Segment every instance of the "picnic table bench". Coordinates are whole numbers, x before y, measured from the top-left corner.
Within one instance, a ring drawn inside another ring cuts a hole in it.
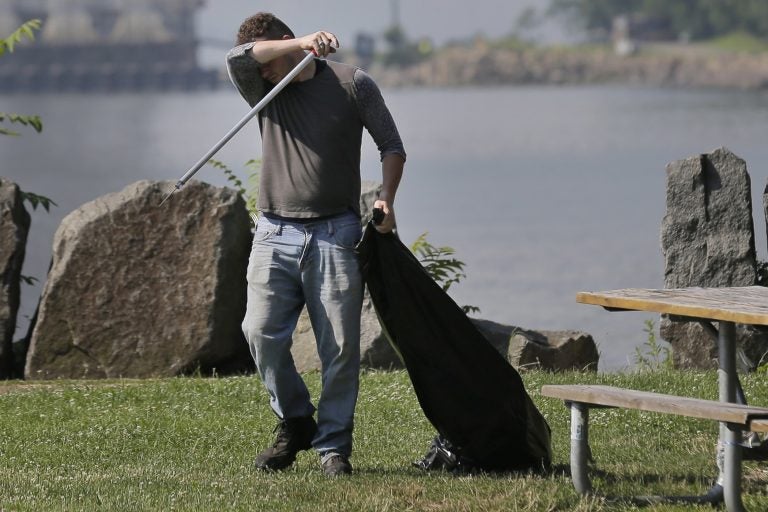
[[[717,483],[706,496],[671,499],[705,503],[724,502],[729,512],[745,511],[741,498],[741,465],[744,451],[743,432],[768,432],[768,408],[747,406],[744,400],[736,369],[735,323],[768,326],[768,287],[754,287],[654,289],[627,289],[602,292],[586,292],[577,294],[577,302],[602,306],[611,311],[647,311],[671,315],[676,320],[696,321],[703,324],[707,331],[717,337],[719,400],[706,400],[605,386],[575,385],[543,385],[541,392],[543,396],[562,399],[571,408],[571,474],[575,488],[582,494],[592,493],[592,489],[587,470],[587,459],[591,456],[588,443],[589,423],[589,409],[597,407],[613,407],[679,415],[712,420],[720,422],[719,443],[724,452]],[[719,323],[717,329],[712,324],[713,320]]]

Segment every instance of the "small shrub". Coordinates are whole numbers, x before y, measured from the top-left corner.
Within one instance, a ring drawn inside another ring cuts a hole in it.
[[[221,170],[232,187],[239,193],[246,203],[247,210],[251,215],[252,220],[258,217],[259,178],[262,163],[260,159],[250,159],[244,165],[247,172],[247,177],[245,183],[241,180],[235,171],[219,160],[209,159],[208,164],[217,169]]]
[[[654,320],[649,319],[644,321],[645,326],[643,330],[648,336],[642,347],[635,347],[635,363],[640,371],[655,371],[672,369],[672,360],[670,348],[662,344],[657,338],[655,331]]]
[[[423,233],[413,243],[410,248],[422,264],[433,279],[441,286],[444,291],[448,291],[452,284],[457,283],[466,277],[463,271],[465,263],[454,257],[455,251],[452,247],[445,246],[439,247],[433,246],[427,239],[427,233]],[[461,308],[468,314],[479,313],[480,309],[475,306],[466,305]]]

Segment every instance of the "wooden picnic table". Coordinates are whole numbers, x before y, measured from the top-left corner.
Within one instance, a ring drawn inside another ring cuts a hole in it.
[[[670,315],[675,320],[697,321],[716,337],[718,346],[718,375],[719,403],[737,403],[737,393],[741,393],[736,366],[736,343],[735,324],[759,325],[768,326],[768,288],[759,286],[743,287],[705,288],[697,287],[673,289],[626,289],[607,291],[578,293],[576,300],[581,303],[601,306],[612,311],[646,311]],[[724,447],[724,462],[721,467],[718,482],[722,486],[723,496],[727,509],[732,512],[745,510],[741,501],[741,470],[743,437],[742,430],[730,423],[720,422],[720,441]],[[718,322],[717,329],[711,322]]]
[[[597,292],[582,292],[577,294],[576,301],[580,303],[598,305],[610,310],[648,311],[697,319],[755,325],[768,325],[768,287],[758,286],[743,287],[705,288],[698,287],[671,289],[626,289]]]

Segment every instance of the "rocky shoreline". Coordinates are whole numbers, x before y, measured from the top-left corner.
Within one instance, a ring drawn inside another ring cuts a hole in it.
[[[52,263],[27,340],[12,342],[18,305],[21,270],[29,223],[18,185],[0,177],[0,233],[4,242],[0,247],[4,286],[0,291],[0,325],[5,328],[0,340],[0,379],[23,378],[37,380],[68,378],[149,378],[192,374],[225,375],[254,372],[253,362],[240,326],[246,308],[246,270],[253,237],[245,202],[235,191],[192,180],[163,209],[156,207],[173,182],[140,181],[82,205],[63,219],[54,237]],[[475,319],[475,325],[508,363],[520,368],[596,370],[600,354],[591,335],[574,331],[537,331]],[[402,368],[401,360],[388,342],[370,300],[366,299],[361,318],[361,365],[370,368]],[[308,316],[304,313],[293,335],[292,352],[299,371],[320,369],[316,344]],[[370,219],[375,198],[379,195],[381,185],[365,182],[360,204],[364,224]]]
[[[644,50],[629,56],[620,56],[608,49],[543,48],[509,49],[494,48],[487,45],[476,45],[471,47],[454,47],[442,49],[429,59],[407,68],[385,68],[375,65],[369,70],[381,87],[403,87],[414,86],[435,87],[517,85],[546,84],[550,85],[618,83],[631,85],[688,88],[708,88],[750,90],[768,90],[768,53],[742,53],[706,51],[693,47],[671,45]]]

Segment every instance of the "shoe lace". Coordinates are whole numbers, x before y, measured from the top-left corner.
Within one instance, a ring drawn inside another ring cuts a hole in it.
[[[276,436],[275,442],[273,443],[273,447],[277,447],[277,445],[290,441],[291,433],[287,421],[282,420],[274,427],[273,432]]]
[[[322,461],[323,465],[327,466],[338,465],[336,464],[344,465],[348,464],[348,460],[343,456],[339,454],[332,454]]]

